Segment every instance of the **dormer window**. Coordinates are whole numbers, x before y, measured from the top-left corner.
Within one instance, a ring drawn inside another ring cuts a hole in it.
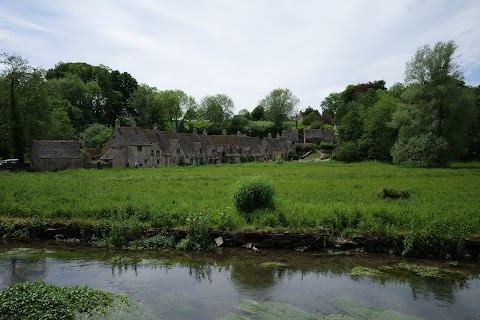
[[[142,146],[137,146],[137,152],[142,152]]]

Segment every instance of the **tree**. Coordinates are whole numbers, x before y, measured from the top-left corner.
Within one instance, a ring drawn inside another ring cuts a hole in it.
[[[0,117],[0,128],[3,142],[1,143],[2,151],[2,156],[18,158],[22,162],[23,162],[33,139],[41,138],[47,127],[49,122],[51,110],[44,70],[30,66],[27,60],[18,55],[2,54],[0,62],[4,67],[0,73]]]
[[[85,131],[80,134],[80,138],[81,144],[83,148],[91,148],[104,149],[107,142],[110,138],[112,134],[112,128],[98,123],[95,123],[88,126]]]
[[[267,119],[273,122],[277,127],[281,128],[284,119],[291,115],[295,108],[300,102],[298,98],[288,89],[284,89],[278,88],[270,92],[265,98],[260,101],[259,105],[263,106],[265,110],[265,114]]]
[[[330,116],[331,118],[335,119],[336,113],[338,107],[341,102],[341,93],[331,93],[321,102],[320,106],[322,109],[322,114],[326,114]]]
[[[200,112],[204,120],[212,121],[217,127],[222,122],[229,119],[233,114],[234,103],[232,99],[228,96],[224,94],[219,94],[212,96],[207,96],[202,99],[200,106]]]
[[[163,109],[161,99],[160,99],[156,88],[144,84],[140,84],[137,88],[131,95],[128,101],[128,106],[137,121],[138,125],[145,128],[151,128],[155,125],[161,129],[165,129],[166,118],[166,114]]]
[[[252,110],[251,114],[252,120],[258,121],[260,120],[264,120],[265,112],[265,110],[263,106],[260,105],[258,106]]]
[[[432,48],[428,45],[419,48],[414,56],[406,65],[405,80],[408,85],[401,97],[411,106],[405,110],[396,110],[400,115],[394,115],[394,119],[399,119],[403,121],[396,121],[399,136],[392,154],[395,163],[417,163],[421,165],[436,166],[445,164],[449,158],[458,157],[467,152],[468,134],[475,114],[473,93],[463,84],[463,76],[458,65],[454,59],[454,54],[457,47],[453,41],[439,42]],[[407,159],[395,150],[404,150],[405,146],[412,147],[413,152],[407,153],[411,159]],[[426,155],[424,150],[431,148],[433,154]]]
[[[68,114],[62,107],[58,107],[53,109],[50,115],[50,122],[49,129],[45,133],[44,139],[55,140],[71,140],[74,136],[75,130],[73,127]]]

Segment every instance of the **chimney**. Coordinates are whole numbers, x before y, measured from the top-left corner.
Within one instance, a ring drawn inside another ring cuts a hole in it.
[[[279,139],[280,137],[280,133],[277,132],[277,134],[276,138]]]
[[[237,131],[237,136],[240,137],[242,136],[241,131]]]
[[[268,133],[268,138],[272,138],[272,134],[270,133]]]
[[[227,133],[225,129],[222,130],[222,135],[225,136],[227,135]]]
[[[115,128],[120,128],[120,121],[121,120],[117,119],[115,121]]]
[[[193,131],[193,135],[197,135],[197,128],[194,128]]]
[[[203,132],[203,136],[207,137],[208,136],[208,132],[207,129],[204,129]]]
[[[132,119],[131,124],[132,128],[136,128],[136,121]]]
[[[177,134],[177,127],[175,126],[173,126],[172,129],[173,134]]]
[[[158,130],[158,128],[157,123],[154,123],[153,130],[156,130],[154,131]]]

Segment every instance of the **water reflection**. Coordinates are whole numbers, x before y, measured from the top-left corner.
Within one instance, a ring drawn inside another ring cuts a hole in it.
[[[247,316],[241,308],[250,310],[265,309],[266,315],[278,312],[267,308],[285,308],[293,312],[304,310],[306,314],[322,315],[335,313],[352,314],[368,313],[371,308],[390,312],[381,314],[411,314],[421,318],[440,319],[458,318],[469,319],[480,318],[480,288],[478,281],[479,266],[462,265],[464,271],[470,274],[470,278],[431,278],[419,276],[405,270],[394,269],[401,259],[378,256],[352,257],[329,257],[325,255],[302,254],[268,251],[255,256],[249,252],[226,250],[222,256],[209,253],[197,256],[183,255],[179,256],[156,252],[108,252],[92,249],[69,250],[68,254],[59,246],[51,250],[41,249],[22,250],[0,247],[0,289],[20,281],[42,280],[62,285],[86,285],[127,295],[136,301],[144,303],[153,314],[162,314],[164,318],[179,318],[206,319],[219,318],[228,314]],[[389,276],[354,276],[349,272],[358,265],[383,271]],[[122,263],[110,263],[115,255],[125,257]],[[445,267],[445,263],[433,262],[432,265]],[[387,273],[381,266],[389,266]]]

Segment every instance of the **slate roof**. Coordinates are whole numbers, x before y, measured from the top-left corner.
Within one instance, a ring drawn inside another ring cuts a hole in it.
[[[100,160],[113,160],[121,151],[120,149],[116,149],[110,148],[100,157]]]
[[[319,129],[304,129],[304,134],[305,140],[314,139],[321,139],[325,141],[334,141],[335,139],[333,130]]]
[[[281,136],[284,138],[289,138],[290,140],[294,140],[298,142],[299,138],[298,130],[293,130],[290,126],[288,129],[284,130],[282,130],[282,132]]]
[[[116,128],[120,134],[122,138],[123,137],[125,145],[136,146],[140,146],[151,145],[151,143],[144,134],[144,130],[141,129],[137,127],[119,127],[121,128]]]
[[[34,140],[32,146],[32,153],[37,154],[38,158],[43,159],[83,159],[80,149],[80,145],[76,141],[72,140]]]

